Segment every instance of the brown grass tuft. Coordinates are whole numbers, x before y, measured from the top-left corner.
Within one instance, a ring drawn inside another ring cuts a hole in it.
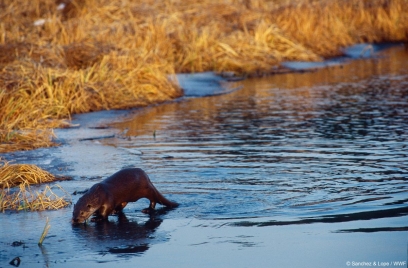
[[[65,200],[70,196],[60,186],[56,185],[53,187],[64,193],[64,197],[60,197],[53,192],[52,188],[48,185],[40,192],[32,190],[30,184],[37,184],[55,181],[56,177],[34,165],[22,164],[11,164],[8,162],[4,162],[0,167],[0,210],[4,212],[6,210],[28,210],[32,211],[36,210],[57,209],[64,207],[70,204],[70,202]]]
[[[54,193],[51,187],[47,185],[42,191],[36,191],[31,188],[28,184],[24,183],[19,185],[18,190],[6,189],[0,190],[0,210],[3,212],[7,210],[22,211],[20,210],[29,211],[56,210],[67,206],[72,203],[66,200],[67,196],[61,197]],[[64,191],[60,186],[56,185],[54,188]]]
[[[51,174],[34,165],[24,164],[11,164],[8,162],[4,162],[0,167],[0,188],[9,188],[17,186],[24,184],[30,185],[31,184],[37,184],[55,181],[56,177]]]
[[[66,65],[70,68],[77,69],[86,69],[87,67],[91,67],[102,60],[104,54],[107,54],[109,51],[109,47],[107,47],[103,44],[81,43],[74,43],[68,45],[64,47]]]

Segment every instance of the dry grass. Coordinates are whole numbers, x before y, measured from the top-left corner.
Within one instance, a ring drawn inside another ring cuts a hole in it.
[[[33,190],[29,185],[55,181],[56,177],[34,165],[20,164],[10,164],[7,162],[3,162],[2,166],[0,166],[0,211],[13,210],[22,210],[31,211],[63,208],[71,203],[65,199],[70,196],[58,185],[52,187],[65,195],[61,197],[54,193],[51,187],[47,185],[42,191]]]
[[[4,162],[0,167],[0,188],[10,188],[24,184],[37,184],[55,181],[56,177],[49,173],[34,165],[24,164],[11,164],[8,162]]]
[[[370,42],[385,42],[408,41],[408,0],[377,0],[373,1],[365,0],[349,0],[347,1],[309,1],[298,5],[294,5],[280,10],[277,15],[276,20],[280,28],[287,33],[289,38],[295,42],[303,44],[306,48],[323,57],[332,57],[340,54],[340,48],[357,43]],[[291,18],[290,22],[286,18]]]
[[[67,206],[71,203],[65,199],[66,197],[61,197],[54,193],[51,187],[47,185],[42,191],[37,191],[33,190],[28,184],[20,184],[18,191],[13,191],[10,189],[0,190],[0,208],[3,212],[9,210],[22,211],[20,210],[29,211],[54,210],[63,208]],[[58,190],[63,190],[61,188],[57,186]]]
[[[42,244],[51,226],[49,223],[49,220],[47,216],[45,227],[44,225],[44,227],[43,231],[40,237],[38,244],[40,246],[42,246]]]
[[[219,4],[215,1],[179,0],[163,1],[145,0],[141,1],[75,0],[2,0],[0,4],[0,144],[0,152],[33,148],[54,145],[51,129],[65,124],[60,119],[69,119],[72,114],[107,109],[121,109],[143,106],[172,99],[183,94],[179,87],[169,81],[168,76],[176,72],[223,71],[233,71],[239,74],[268,74],[284,60],[316,60],[340,54],[340,48],[354,43],[408,40],[408,0],[348,0],[344,1],[282,0],[226,0]]]

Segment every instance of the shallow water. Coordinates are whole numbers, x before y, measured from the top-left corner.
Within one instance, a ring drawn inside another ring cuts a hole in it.
[[[120,168],[135,166],[145,169],[158,189],[169,198],[182,204],[175,210],[160,210],[152,219],[139,212],[148,202],[140,201],[125,208],[126,218],[111,217],[108,223],[73,228],[69,223],[72,207],[58,211],[37,213],[12,213],[0,214],[1,225],[0,268],[16,256],[21,256],[21,267],[35,267],[110,266],[114,263],[126,267],[155,267],[165,265],[176,267],[293,267],[297,266],[316,267],[384,266],[407,267],[408,233],[408,155],[408,54],[402,45],[382,52],[373,58],[357,60],[312,72],[276,75],[271,77],[245,80],[236,85],[239,89],[223,95],[200,98],[184,98],[178,101],[135,111],[109,129],[95,130],[86,127],[104,124],[127,113],[114,112],[106,122],[99,118],[107,113],[80,116],[75,120],[83,125],[81,129],[61,130],[57,134],[65,143],[61,147],[37,150],[31,153],[16,153],[4,155],[8,160],[36,163],[48,170],[73,176],[74,180],[59,183],[68,191],[83,190]],[[52,227],[41,249],[36,244],[48,216]],[[12,247],[11,242],[23,240],[24,245]],[[190,88],[190,96],[202,96]]]

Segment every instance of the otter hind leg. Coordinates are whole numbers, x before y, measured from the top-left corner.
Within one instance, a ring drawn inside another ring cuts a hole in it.
[[[149,207],[142,210],[142,212],[146,214],[150,214],[154,212],[155,210],[155,208],[156,202],[155,202],[151,200],[150,201]]]

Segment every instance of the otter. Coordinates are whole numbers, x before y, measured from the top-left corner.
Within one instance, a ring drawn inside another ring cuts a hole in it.
[[[74,224],[83,223],[92,215],[97,216],[93,219],[97,221],[100,220],[107,219],[110,214],[120,213],[127,204],[129,202],[135,202],[142,198],[146,198],[150,200],[150,204],[148,208],[141,210],[145,213],[150,213],[154,211],[156,203],[172,208],[176,207],[180,204],[168,200],[157,190],[150,180],[147,174],[141,168],[127,168],[119,171],[101,182],[94,185],[78,200],[74,207],[72,222]]]

